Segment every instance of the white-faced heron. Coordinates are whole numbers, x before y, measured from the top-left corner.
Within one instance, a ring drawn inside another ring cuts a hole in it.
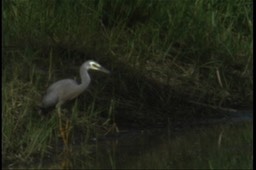
[[[60,121],[59,123],[61,132],[61,134],[65,143],[66,143],[65,140],[67,140],[64,134],[61,122],[61,106],[66,102],[71,100],[75,98],[79,95],[87,88],[90,83],[91,79],[88,72],[88,69],[101,71],[106,73],[110,73],[109,71],[96,62],[91,60],[90,60],[83,63],[80,68],[81,84],[79,84],[75,81],[71,79],[66,79],[60,80],[54,83],[48,88],[46,93],[43,98],[41,106],[41,109],[44,110],[48,108],[56,106],[55,107],[57,108]]]

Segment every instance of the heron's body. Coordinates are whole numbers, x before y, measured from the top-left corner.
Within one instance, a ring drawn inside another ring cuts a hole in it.
[[[79,86],[77,82],[71,79],[63,79],[65,80],[61,80],[51,85],[48,89],[46,94],[43,98],[43,99],[42,103],[44,108],[55,106],[57,103],[64,104],[65,101],[67,101],[71,100],[75,98],[86,89],[89,84],[89,82],[87,86],[81,86],[80,84]],[[72,91],[68,90],[68,91],[65,89],[72,89]]]
[[[68,138],[70,130],[70,122],[68,119],[64,128],[62,125],[61,110],[61,106],[66,102],[75,98],[79,95],[87,88],[90,83],[91,80],[89,75],[88,72],[89,69],[102,71],[108,73],[110,72],[107,70],[99,64],[94,61],[90,60],[88,61],[83,63],[80,68],[81,84],[79,84],[75,81],[71,79],[65,79],[58,81],[53,84],[48,88],[46,93],[43,98],[41,106],[41,113],[46,113],[49,108],[53,108],[55,106],[58,110],[59,123],[60,133],[66,147],[68,144]]]
[[[41,108],[44,110],[48,108],[56,106],[57,107],[59,107],[67,101],[69,101],[75,98],[81,94],[88,86],[89,85],[91,80],[88,71],[90,69],[102,71],[108,73],[110,72],[104,68],[94,61],[90,60],[81,65],[80,69],[81,83],[82,84],[79,84],[75,81],[71,79],[66,79],[60,80],[51,85],[47,90],[47,91],[43,98]]]

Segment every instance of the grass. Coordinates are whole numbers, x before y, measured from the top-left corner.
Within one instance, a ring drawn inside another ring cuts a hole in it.
[[[235,0],[222,1],[212,0],[202,1],[198,0],[168,1],[115,1],[107,2],[102,0],[92,1],[79,0],[75,1],[66,0],[58,1],[46,0],[42,1],[24,0],[4,0],[3,5],[3,63],[2,67],[3,129],[3,153],[7,167],[14,162],[33,162],[34,158],[43,157],[52,152],[59,152],[53,149],[59,144],[56,117],[43,118],[37,115],[36,106],[40,101],[41,96],[52,82],[68,77],[78,79],[78,66],[87,59],[94,59],[113,72],[108,76],[91,73],[93,77],[93,82],[86,94],[81,96],[73,108],[71,119],[74,121],[71,140],[86,143],[90,137],[104,133],[115,122],[118,126],[131,127],[145,127],[157,124],[165,125],[167,120],[188,119],[213,113],[209,111],[210,106],[218,110],[228,107],[236,108],[251,107],[252,103],[252,1]]]

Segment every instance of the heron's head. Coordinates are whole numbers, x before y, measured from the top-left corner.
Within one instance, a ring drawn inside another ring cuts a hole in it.
[[[88,71],[89,69],[101,71],[109,74],[111,72],[100,65],[100,64],[94,61],[90,60],[86,62],[82,65],[85,66],[87,69]]]

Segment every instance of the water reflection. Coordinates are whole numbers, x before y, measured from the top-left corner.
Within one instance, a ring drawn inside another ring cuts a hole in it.
[[[110,135],[92,139],[88,145],[92,146],[89,154],[87,149],[87,153],[83,153],[81,149],[82,146],[73,146],[73,154],[76,153],[76,155],[72,155],[69,160],[63,159],[66,167],[67,166],[74,168],[100,169],[105,168],[111,169],[130,168],[146,168],[150,169],[155,168],[169,169],[186,168],[250,168],[252,167],[252,119],[248,119],[248,115],[244,116],[247,118],[235,116],[230,119],[212,120],[212,125],[208,119],[206,123],[200,122],[196,125],[195,122],[181,126],[174,128],[175,124],[168,128],[162,129],[132,130],[122,131],[118,134],[114,135]]]
[[[116,149],[112,149],[115,162],[115,167],[106,159],[110,155],[103,154],[107,147],[110,151],[110,147],[102,143],[97,145],[99,146],[98,153],[100,153],[99,165],[102,165],[98,168],[174,168],[210,168],[209,162],[219,162],[222,157],[226,159],[231,158],[239,162],[243,159],[244,155],[252,155],[252,140],[243,140],[248,136],[243,132],[253,129],[247,124],[234,125],[229,125],[213,127],[207,127],[206,129],[198,128],[189,131],[177,132],[170,133],[166,131],[159,133],[153,133],[149,134],[141,133],[135,140],[128,136],[120,139],[118,145],[111,145]],[[228,162],[220,162],[219,168],[223,168],[223,164]],[[245,137],[241,140],[237,139],[237,135]],[[250,156],[244,161],[246,162],[251,161]],[[215,164],[211,163],[211,167],[216,167]],[[236,167],[239,165],[229,165]],[[234,142],[235,139],[238,142]]]
[[[119,169],[124,168],[133,169],[150,169],[154,168],[167,169],[202,168],[206,169],[213,168],[237,168],[239,169],[252,168],[252,113],[249,120],[248,115],[240,117],[236,115],[219,120],[209,120],[194,122],[183,124],[177,121],[178,126],[173,124],[166,128],[162,129],[132,130],[132,129],[120,131],[120,133],[91,139],[87,144],[76,145],[74,144],[70,146],[70,150],[61,154],[55,161],[49,160],[43,167],[47,168],[78,169]]]

